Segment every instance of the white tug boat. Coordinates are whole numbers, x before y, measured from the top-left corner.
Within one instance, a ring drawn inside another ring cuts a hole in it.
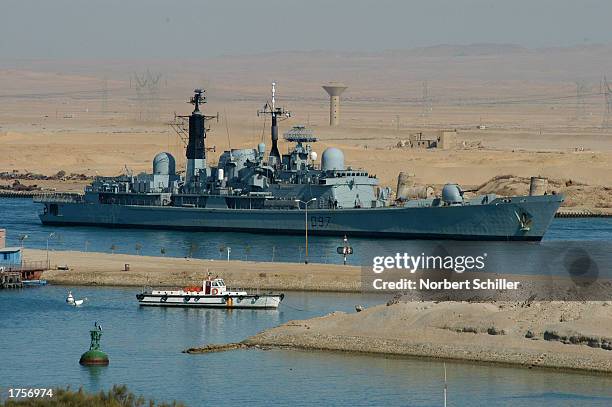
[[[191,286],[176,290],[143,290],[142,293],[135,295],[141,306],[193,307],[226,308],[243,308],[276,309],[284,298],[284,294],[250,294],[245,291],[232,291],[228,290],[223,279],[219,278],[208,279],[203,282],[202,286]]]

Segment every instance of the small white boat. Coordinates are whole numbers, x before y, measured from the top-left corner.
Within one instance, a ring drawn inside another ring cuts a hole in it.
[[[202,286],[193,286],[175,290],[145,290],[141,293],[136,295],[139,304],[143,306],[201,307],[218,308],[244,308],[277,309],[285,294],[260,294],[248,293],[245,291],[232,291],[227,288],[223,279],[219,278],[211,279],[209,278],[203,282]]]
[[[70,290],[66,299],[66,303],[73,306],[81,306],[87,299],[88,298],[79,299],[75,299],[71,291]]]

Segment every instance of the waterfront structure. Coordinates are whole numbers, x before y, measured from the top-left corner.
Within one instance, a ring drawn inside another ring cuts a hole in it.
[[[0,266],[0,289],[9,288],[23,288],[23,282],[21,278],[21,273],[17,272],[5,271]]]
[[[3,267],[7,269],[13,269],[15,270],[20,268],[22,261],[22,251],[21,247],[4,247],[0,249],[0,267]]]
[[[391,188],[380,188],[378,179],[363,169],[346,165],[343,151],[330,146],[319,157],[314,150],[317,138],[299,128],[285,134],[285,141],[294,145],[286,154],[280,154],[277,144],[278,134],[277,121],[273,120],[271,129],[272,149],[266,155],[266,145],[261,143],[255,148],[227,150],[220,155],[217,166],[211,166],[206,158],[206,125],[211,116],[204,115],[199,108],[206,102],[203,90],[196,90],[191,102],[196,106],[189,120],[189,137],[186,155],[188,168],[184,177],[176,173],[174,157],[168,153],[160,153],[153,159],[153,174],[125,175],[114,177],[97,177],[85,190],[84,195],[51,194],[36,197],[35,201],[44,205],[40,220],[46,225],[83,225],[197,230],[300,234],[305,233],[304,217],[308,224],[308,235],[322,235],[473,240],[541,240],[564,198],[558,195],[500,197],[492,194],[467,197],[458,185],[451,183],[445,185],[440,196],[433,196],[427,191],[391,200]],[[267,111],[273,118],[288,114],[273,103]],[[299,203],[313,200],[307,211]]]
[[[21,247],[5,247],[6,237],[6,229],[0,229],[0,268],[7,269],[17,269],[21,266],[22,260],[22,252]]]

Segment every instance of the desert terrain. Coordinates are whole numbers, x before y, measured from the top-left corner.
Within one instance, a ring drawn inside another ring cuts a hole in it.
[[[437,186],[454,181],[468,188],[480,187],[503,194],[525,193],[529,176],[540,175],[551,179],[550,189],[569,195],[564,206],[602,211],[612,209],[612,123],[607,123],[606,88],[602,84],[603,75],[612,68],[612,47],[600,45],[566,48],[532,49],[499,45],[476,45],[468,46],[445,46],[375,53],[286,52],[196,60],[119,61],[109,60],[7,60],[0,62],[0,172],[15,173],[22,184],[60,191],[79,191],[88,180],[60,179],[49,180],[29,179],[28,174],[75,174],[89,177],[151,170],[152,156],[163,150],[175,155],[180,169],[185,167],[184,143],[168,124],[176,114],[188,115],[192,107],[186,103],[195,87],[207,88],[206,113],[220,117],[211,121],[207,141],[209,162],[214,162],[225,149],[253,147],[261,141],[269,143],[269,122],[256,114],[269,97],[271,80],[278,82],[277,103],[292,111],[292,117],[279,124],[281,133],[298,124],[309,126],[320,140],[313,148],[319,153],[332,144],[344,150],[347,165],[365,169],[379,177],[383,186],[395,187],[399,171],[414,173],[417,183]],[[418,131],[430,136],[443,129],[457,129],[457,146],[449,150],[398,148],[399,143]],[[329,127],[328,98],[320,85],[330,81],[343,81],[348,87],[341,100],[341,126]],[[9,185],[15,180],[3,178],[0,185]],[[281,141],[281,152],[290,146]]]

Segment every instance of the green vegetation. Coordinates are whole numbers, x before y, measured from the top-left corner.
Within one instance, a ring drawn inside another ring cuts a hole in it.
[[[1,404],[0,407],[10,407],[14,406],[25,407],[105,407],[184,407],[184,404],[176,402],[156,404],[153,400],[146,400],[141,396],[137,396],[130,392],[125,385],[115,385],[112,389],[107,392],[101,391],[98,393],[92,394],[84,392],[82,388],[77,391],[71,391],[69,387],[65,389],[58,388],[54,390],[52,397],[21,399],[10,399]]]

